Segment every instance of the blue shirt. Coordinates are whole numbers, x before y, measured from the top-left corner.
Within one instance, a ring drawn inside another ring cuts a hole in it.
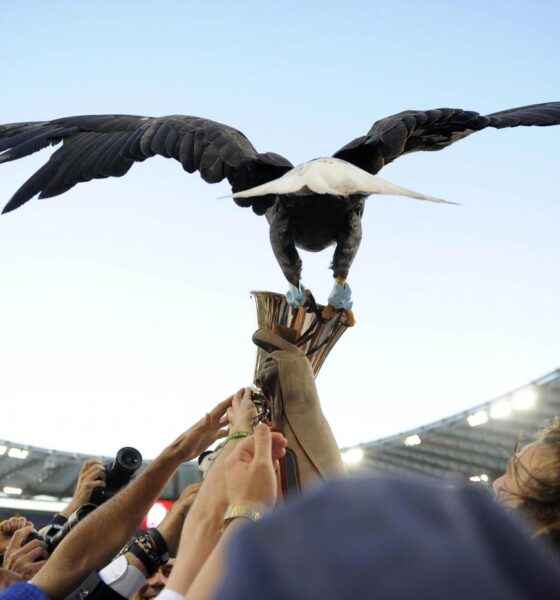
[[[23,582],[14,584],[7,588],[4,592],[0,593],[0,600],[50,600],[48,595],[39,587],[33,584],[26,582]]]

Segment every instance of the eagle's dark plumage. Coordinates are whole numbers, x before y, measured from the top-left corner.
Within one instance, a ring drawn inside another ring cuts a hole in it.
[[[157,118],[123,115],[77,116],[42,122],[26,122],[0,126],[0,162],[8,162],[31,154],[48,146],[62,142],[62,146],[53,153],[48,162],[26,181],[5,206],[3,212],[10,212],[34,197],[47,198],[64,193],[81,181],[125,175],[134,163],[156,155],[177,159],[189,174],[197,170],[205,181],[214,183],[227,179],[231,186],[235,202],[241,206],[251,206],[257,214],[265,214],[270,224],[272,248],[284,274],[292,286],[300,290],[301,262],[295,246],[314,251],[336,244],[333,260],[334,275],[343,290],[349,269],[361,239],[361,219],[365,198],[372,193],[402,194],[426,200],[437,200],[372,177],[386,165],[400,156],[411,152],[440,150],[475,132],[489,127],[546,126],[560,124],[560,102],[551,102],[507,110],[483,116],[475,112],[446,108],[423,111],[405,111],[377,121],[366,135],[355,139],[336,152],[331,159],[319,159],[296,168],[285,158],[272,152],[259,153],[242,133],[228,126],[202,118],[179,115]],[[340,301],[340,291],[329,298],[337,309],[350,307],[349,288],[346,297]],[[296,292],[295,304],[301,299]]]

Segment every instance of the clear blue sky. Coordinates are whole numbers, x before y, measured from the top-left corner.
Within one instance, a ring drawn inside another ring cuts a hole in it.
[[[531,103],[560,100],[559,3],[493,2],[236,2],[40,2],[1,2],[0,23],[2,27],[0,121],[5,123],[83,114],[124,113],[155,116],[178,113],[208,117],[241,129],[259,150],[283,153],[295,164],[330,153],[367,130],[376,119],[405,109],[453,106],[486,113]],[[251,380],[255,354],[249,338],[256,325],[250,289],[286,290],[286,284],[269,247],[267,222],[219,197],[229,192],[226,183],[210,186],[172,161],[155,158],[133,168],[126,177],[82,184],[63,196],[30,204],[0,219],[0,438],[72,450],[111,454],[122,445],[136,445],[150,457],[212,405]],[[558,367],[560,325],[558,155],[560,127],[480,132],[440,153],[415,154],[400,159],[382,171],[381,176],[406,187],[463,204],[458,208],[383,196],[369,199],[364,218],[364,240],[350,277],[358,323],[335,348],[318,381],[325,411],[342,446],[416,427],[484,401]],[[48,156],[49,150],[0,168],[0,197],[3,203]],[[323,302],[330,288],[330,250],[317,255],[304,254],[304,281]]]

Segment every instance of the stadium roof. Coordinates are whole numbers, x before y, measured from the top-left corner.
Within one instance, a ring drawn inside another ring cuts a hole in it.
[[[359,468],[378,473],[391,473],[401,475],[417,475],[439,478],[452,476],[487,483],[502,473],[516,441],[522,435],[529,439],[552,418],[560,414],[560,369],[550,373],[520,388],[448,418],[408,431],[343,451],[346,462],[359,461]],[[16,498],[23,499],[61,501],[71,496],[82,463],[89,458],[99,458],[105,462],[111,462],[110,458],[71,453],[0,441],[0,503],[5,505]],[[201,479],[196,463],[187,463],[181,466],[163,492],[162,499],[175,500],[187,484]]]
[[[14,499],[29,499],[45,501],[62,501],[72,496],[77,478],[83,462],[90,458],[97,458],[106,463],[111,463],[114,458],[64,452],[8,442],[0,440],[0,501],[0,505]],[[200,474],[196,462],[182,464],[168,484],[161,496],[162,499],[175,500],[189,483],[200,480]],[[148,465],[152,461],[144,461],[139,473]]]
[[[348,450],[343,454],[347,462],[359,464],[360,468],[379,473],[389,473],[401,475],[416,475],[438,478],[453,476],[487,484],[504,472],[506,461],[511,455],[516,441],[523,439],[529,440],[553,418],[560,415],[560,369],[550,373],[522,387],[448,418]]]

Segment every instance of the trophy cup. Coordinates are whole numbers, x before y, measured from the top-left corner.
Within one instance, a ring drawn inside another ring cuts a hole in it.
[[[262,291],[254,291],[250,293],[256,302],[258,328],[269,330],[300,348],[309,361],[316,378],[327,356],[348,327],[345,323],[343,312],[338,312],[328,321],[321,316],[321,311],[324,307],[315,303],[313,296],[309,292],[306,304],[296,310],[288,304],[284,295],[277,293]],[[254,378],[255,382],[262,367],[267,354],[262,348],[258,347]]]

